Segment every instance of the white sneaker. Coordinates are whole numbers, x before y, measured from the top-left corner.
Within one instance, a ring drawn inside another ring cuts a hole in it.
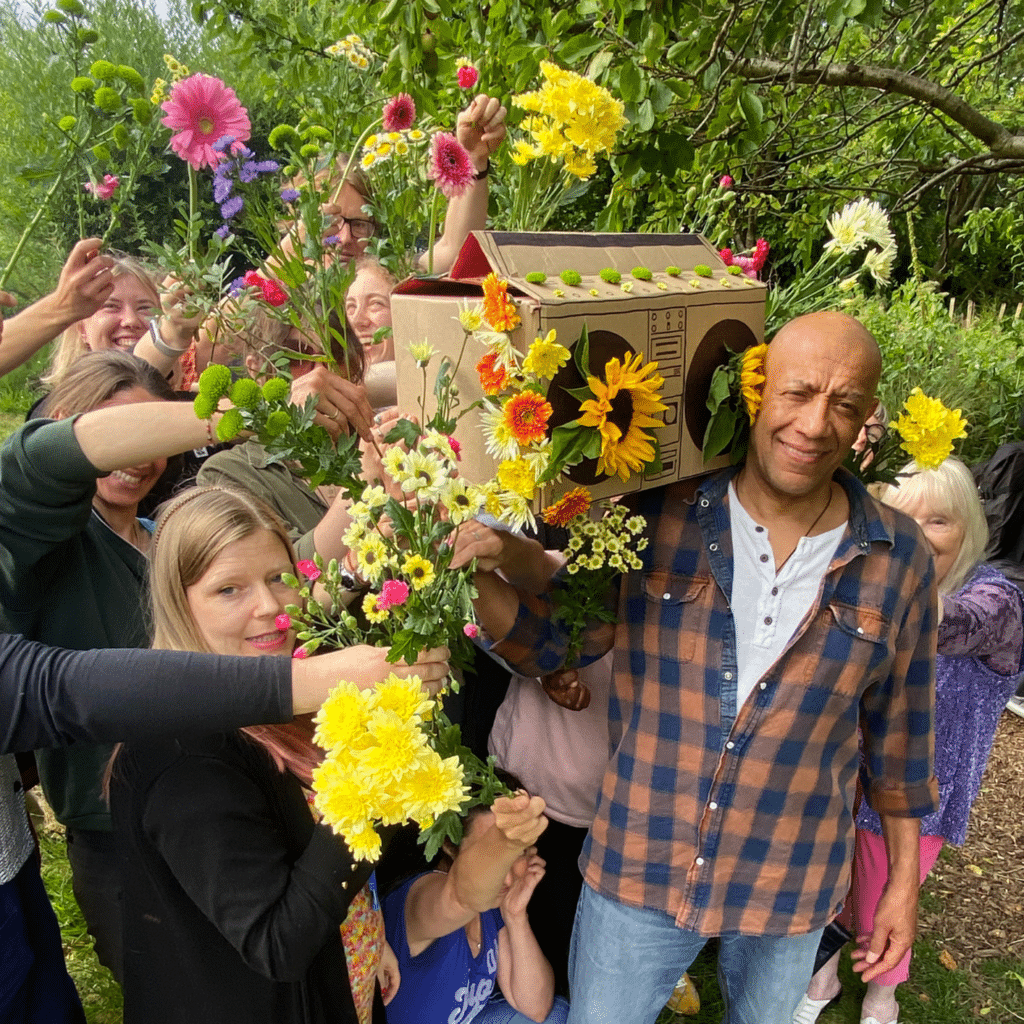
[[[1008,701],[1006,705],[1006,709],[1019,717],[1024,718],[1024,697],[1018,696],[1012,696]]]
[[[836,996],[827,999],[819,1000],[810,999],[806,994],[802,995],[800,1002],[794,1012],[791,1024],[815,1024],[820,1014],[827,1008],[838,1003],[842,995],[842,989]]]

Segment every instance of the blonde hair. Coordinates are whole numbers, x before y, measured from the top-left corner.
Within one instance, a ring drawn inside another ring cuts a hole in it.
[[[964,537],[960,550],[938,588],[940,595],[952,594],[959,590],[974,568],[981,560],[989,540],[989,528],[973,477],[967,466],[958,459],[951,457],[934,469],[924,469],[912,462],[901,470],[899,485],[887,485],[880,493],[880,500],[899,510],[921,503],[933,511],[947,516],[963,529]]]
[[[89,351],[84,342],[80,328],[85,320],[74,322],[65,330],[55,344],[47,371],[40,379],[43,384],[50,385],[56,384],[78,360]],[[147,266],[135,257],[127,256],[119,256],[114,259],[111,275],[115,278],[129,275],[137,279],[151,294],[158,311],[161,305],[160,293],[156,280]]]
[[[41,415],[49,417],[66,417],[95,409],[121,392],[137,387],[160,399],[173,402],[175,395],[169,384],[155,368],[140,358],[116,349],[110,349],[86,353],[66,371],[40,406]]]

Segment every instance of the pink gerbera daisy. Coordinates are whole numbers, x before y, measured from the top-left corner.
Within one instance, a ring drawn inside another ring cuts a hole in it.
[[[432,138],[431,149],[431,166],[427,176],[435,181],[437,188],[449,199],[462,195],[475,178],[475,171],[469,154],[452,133],[437,132]]]
[[[457,78],[459,86],[464,89],[469,89],[476,85],[479,79],[479,72],[472,64],[464,64],[457,69]]]
[[[383,109],[383,128],[385,132],[391,132],[402,131],[410,129],[414,123],[416,114],[415,104],[411,96],[404,93],[400,93],[387,101]]]
[[[195,74],[177,83],[172,87],[169,99],[160,105],[167,115],[160,123],[172,129],[171,146],[175,153],[197,170],[205,166],[215,167],[225,158],[225,154],[214,149],[214,144],[227,135],[235,140],[232,146],[239,146],[250,138],[251,126],[246,110],[239,101],[234,91],[217,78],[203,74]]]

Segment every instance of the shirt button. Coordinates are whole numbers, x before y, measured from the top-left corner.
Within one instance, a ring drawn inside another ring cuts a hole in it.
[[[733,678],[733,673],[730,671],[726,671],[723,675],[727,681],[731,681]]]
[[[864,632],[863,628],[861,627],[857,627],[857,630],[856,630],[858,634],[863,634]]]
[[[755,532],[759,533],[763,533],[764,531],[764,527],[758,525],[756,526],[755,527]]]
[[[709,501],[706,499],[702,499],[700,504],[702,508],[705,508],[709,506]]]
[[[773,620],[771,616],[766,616],[764,619],[764,624],[767,625],[771,625]]]
[[[715,802],[713,801],[709,803],[709,809],[713,810],[717,810],[719,805]]]
[[[777,596],[778,592],[778,587],[773,587],[771,591],[771,595],[773,596]]]
[[[663,599],[667,601],[671,599],[671,592],[667,592],[663,594]]]
[[[759,685],[759,687],[762,691],[766,689],[768,683],[762,682]]]
[[[695,862],[697,866],[703,866],[704,862],[704,858],[700,857],[698,857]]]
[[[713,543],[709,545],[709,550],[712,551],[717,551],[719,546],[717,543]]]
[[[735,744],[733,741],[728,741],[726,744],[726,749],[730,750],[734,748]]]
[[[768,556],[767,554],[763,554],[759,556],[759,560],[763,563],[764,563],[768,561]]]

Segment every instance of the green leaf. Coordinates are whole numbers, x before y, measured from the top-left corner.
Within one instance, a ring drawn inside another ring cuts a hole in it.
[[[655,116],[653,107],[650,99],[644,99],[638,107],[637,125],[641,131],[647,133],[653,129],[655,121]]]
[[[588,34],[581,34],[570,37],[568,41],[556,51],[559,60],[568,65],[572,65],[582,58],[600,49],[604,45],[603,41]]]
[[[709,422],[705,435],[702,448],[705,462],[725,451],[733,440],[737,425],[737,414],[730,406],[723,404],[718,409]]]
[[[656,437],[653,442],[654,452],[654,456],[651,462],[644,467],[643,476],[653,476],[663,472],[664,467],[661,458],[660,443]]]
[[[719,80],[721,73],[720,63],[716,60],[709,65],[705,70],[702,77],[702,85],[704,90],[708,92],[713,91]]]
[[[552,432],[551,441],[551,458],[547,469],[538,479],[538,483],[545,483],[556,478],[567,465],[575,465],[587,457],[585,453],[589,445],[592,429],[581,427],[577,420],[555,428]]]
[[[420,435],[420,428],[413,421],[403,418],[395,422],[383,440],[388,444],[394,444],[401,441],[410,449],[415,445]]]
[[[755,91],[751,88],[747,88],[740,93],[739,100],[740,106],[744,116],[750,126],[759,126],[763,118],[763,106]]]
[[[589,362],[589,338],[586,323],[584,322],[579,339],[574,350],[574,361],[583,379],[587,379],[590,375]]]
[[[625,103],[633,102],[639,99],[641,95],[641,78],[639,70],[634,63],[628,62],[620,69],[619,88],[621,98]]]
[[[589,387],[581,387],[579,388],[563,388],[564,391],[580,402],[587,401],[597,397]]]

